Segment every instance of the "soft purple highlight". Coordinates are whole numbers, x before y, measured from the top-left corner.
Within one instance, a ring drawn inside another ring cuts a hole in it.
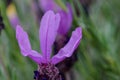
[[[52,10],[58,12],[56,11],[60,10],[60,7],[56,4],[54,0],[39,0],[40,7],[41,7],[44,12],[49,11],[47,10]]]
[[[18,24],[20,24],[20,22],[16,14],[15,14],[11,16],[8,16],[10,22],[12,27],[15,29]]]

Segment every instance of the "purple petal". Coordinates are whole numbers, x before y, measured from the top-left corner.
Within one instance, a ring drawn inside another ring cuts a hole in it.
[[[33,60],[38,63],[42,62],[40,60],[42,57],[40,54],[33,50],[31,48],[30,42],[27,34],[23,29],[22,27],[18,25],[16,28],[16,38],[17,38],[20,49],[23,56],[28,56]]]
[[[66,45],[64,45],[66,46],[61,49],[60,50],[58,53],[58,55],[57,53],[54,57],[53,55],[52,62],[54,64],[56,64],[60,62],[66,58],[66,57],[70,57],[73,53],[74,51],[78,46],[82,37],[82,29],[80,27],[78,28],[73,32],[71,37],[69,41]]]
[[[40,37],[40,43],[41,49],[43,56],[46,60],[47,62],[49,60],[52,49],[53,42],[55,41],[56,36],[59,24],[60,20],[60,15],[58,14],[55,15],[53,12],[54,11],[50,11],[46,12],[44,16],[43,16],[41,21],[39,33]]]
[[[23,27],[17,26],[16,31],[16,37],[18,41],[21,51],[25,53],[21,53],[25,56],[29,55],[28,54],[27,52],[31,50],[31,46],[29,41],[27,33],[21,28]]]
[[[68,32],[70,28],[72,23],[72,18],[73,20],[72,15],[72,10],[70,5],[66,6],[68,7],[68,11],[64,11],[64,10],[59,11],[61,18],[61,19],[58,31],[59,34],[64,35]]]
[[[44,63],[43,57],[40,55],[41,54],[33,50],[32,50],[28,52],[30,53],[28,55],[26,55],[37,63],[40,64],[40,63]]]
[[[60,7],[56,4],[54,0],[39,0],[40,7],[41,7],[43,11],[53,10],[56,11],[60,9]]]

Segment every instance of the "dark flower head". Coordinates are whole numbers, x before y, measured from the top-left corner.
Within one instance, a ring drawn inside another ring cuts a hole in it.
[[[57,67],[55,67],[55,65],[50,63],[46,64],[42,63],[41,64],[40,63],[37,71],[34,71],[34,75],[35,73],[34,79],[39,80],[62,80],[62,77],[59,73],[59,71]]]

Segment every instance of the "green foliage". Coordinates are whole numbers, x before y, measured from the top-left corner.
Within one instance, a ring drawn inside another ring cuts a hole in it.
[[[78,76],[80,75],[81,79],[82,80],[120,80],[120,48],[120,25],[119,27],[120,19],[120,0],[98,0],[94,1],[89,10],[89,16],[86,15],[81,4],[80,4],[78,0],[68,0],[72,6],[74,20],[72,26],[72,28],[70,34],[74,28],[80,25],[83,29],[83,37],[81,41],[80,45],[78,49],[78,55],[79,61],[75,64],[74,68],[78,71]],[[0,8],[5,25],[5,28],[0,36],[0,80],[33,80],[33,71],[37,69],[37,65],[28,58],[24,57],[20,54],[20,52],[15,36],[15,31],[10,24],[10,23],[6,14],[6,8],[7,8],[6,4],[6,0],[0,0]],[[33,48],[39,51],[39,47],[38,28],[39,30],[38,24],[35,19],[35,16],[32,10],[31,6],[33,2],[32,0],[12,0],[15,5],[17,12],[19,18],[21,23],[29,34],[30,40],[32,44]],[[61,1],[57,0],[56,2],[65,9],[65,5]]]

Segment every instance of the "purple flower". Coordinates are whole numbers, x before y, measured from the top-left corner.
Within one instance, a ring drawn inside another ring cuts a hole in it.
[[[39,0],[40,6],[44,12],[50,10],[52,10],[60,14],[61,18],[60,25],[59,26],[58,33],[61,35],[66,35],[70,28],[72,23],[73,18],[72,17],[72,10],[70,4],[67,4],[67,11],[65,11],[56,4],[54,0]]]
[[[16,29],[16,38],[17,38],[20,49],[23,56],[27,56],[31,58],[33,60],[39,64],[40,63],[46,63],[51,62],[52,64],[56,64],[58,63],[67,57],[70,57],[75,49],[76,49],[82,37],[82,31],[80,27],[79,27],[74,31],[73,32],[71,37],[68,43],[59,51],[57,55],[53,56],[51,60],[50,57],[52,50],[52,46],[55,40],[57,33],[58,28],[60,21],[60,16],[59,14],[55,14],[51,11],[47,11],[49,12],[46,12],[44,16],[42,18],[40,26],[39,34],[40,39],[41,53],[43,54],[40,54],[37,52],[33,50],[32,50],[29,39],[28,40],[28,36],[27,33],[23,30],[21,26],[18,25]]]
[[[39,71],[45,72],[40,69],[42,68],[44,69],[48,63],[50,66],[48,67],[52,68],[53,66],[54,65],[60,62],[66,58],[66,57],[70,57],[74,51],[78,46],[82,37],[82,30],[79,26],[75,31],[74,30],[71,37],[69,41],[64,47],[60,49],[58,53],[52,57],[51,58],[52,46],[55,40],[57,33],[57,31],[59,27],[60,20],[60,16],[57,12],[57,14],[55,14],[51,11],[46,12],[45,14],[42,18],[40,26],[39,35],[40,40],[41,54],[34,50],[32,50],[29,39],[27,34],[23,29],[22,27],[18,25],[16,29],[16,38],[17,38],[20,49],[23,56],[27,56],[36,62],[40,67]],[[57,71],[57,70],[55,67],[53,71]],[[46,70],[51,70],[49,69],[48,69]]]

